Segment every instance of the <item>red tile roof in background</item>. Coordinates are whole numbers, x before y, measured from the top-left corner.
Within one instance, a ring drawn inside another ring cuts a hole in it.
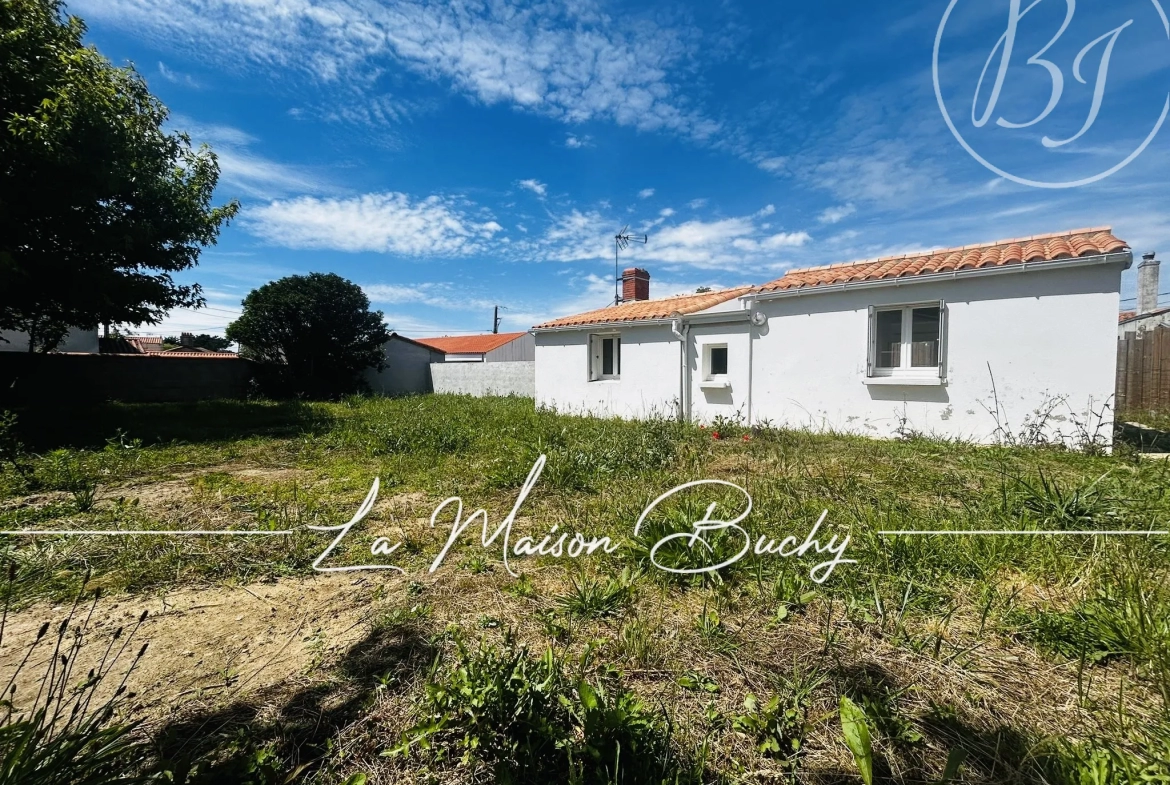
[[[135,336],[133,337],[127,337],[126,340],[133,348],[140,352],[147,353],[164,352],[162,337],[142,336]]]
[[[536,329],[566,326],[597,324],[667,318],[673,313],[689,314],[708,309],[749,292],[750,286],[698,294],[681,295],[676,297],[628,302],[572,316],[556,319],[538,325]]]
[[[490,352],[527,334],[524,332],[506,333],[443,337],[414,339],[415,342],[447,354],[480,354]]]
[[[1112,234],[1110,227],[1099,227],[992,242],[947,249],[788,271],[786,275],[759,288],[761,292],[795,289],[852,282],[878,280],[947,272],[1098,255],[1126,250],[1129,246]]]
[[[1133,318],[1137,315],[1136,311],[1123,311],[1119,313],[1119,322],[1123,322]]]

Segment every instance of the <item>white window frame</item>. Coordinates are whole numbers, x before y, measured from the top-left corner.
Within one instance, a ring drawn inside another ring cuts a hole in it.
[[[706,388],[729,387],[728,373],[716,374],[712,372],[712,349],[724,349],[727,353],[727,369],[729,373],[731,361],[728,342],[711,342],[701,344],[701,386]]]
[[[619,332],[596,333],[589,336],[588,373],[588,378],[590,382],[603,381],[619,381],[621,377],[621,338]],[[606,340],[614,340],[614,373],[610,374],[603,373],[604,361],[604,344]]]
[[[869,307],[866,384],[944,384],[946,380],[947,356],[948,313],[945,300],[936,300]],[[912,313],[915,308],[939,308],[939,331],[938,366],[915,367],[911,366],[913,343],[904,339],[912,335],[913,327]],[[900,311],[902,315],[901,338],[901,360],[899,368],[877,368],[878,355],[877,340],[877,317],[880,312]]]

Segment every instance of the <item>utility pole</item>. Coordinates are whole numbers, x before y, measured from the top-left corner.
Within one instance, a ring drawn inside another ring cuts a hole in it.
[[[494,308],[492,334],[498,334],[501,320],[499,313],[502,307],[506,311],[506,307],[496,305]]]

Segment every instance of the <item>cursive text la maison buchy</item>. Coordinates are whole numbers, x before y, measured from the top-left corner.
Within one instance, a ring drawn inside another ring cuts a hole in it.
[[[716,518],[719,502],[711,502],[700,519],[692,522],[690,531],[678,531],[665,535],[650,547],[649,557],[656,568],[676,574],[694,574],[714,572],[734,564],[749,554],[782,558],[823,558],[809,569],[810,579],[819,584],[827,580],[838,565],[857,562],[844,556],[851,538],[847,532],[842,538],[835,534],[824,541],[821,529],[827,516],[826,509],[805,536],[788,535],[779,541],[766,536],[755,537],[742,525],[751,513],[753,502],[746,490],[725,480],[698,480],[683,484],[662,494],[644,509],[632,529],[636,538],[661,503],[684,491],[704,488],[733,490],[742,497],[742,507],[731,520]],[[493,530],[486,510],[480,508],[465,517],[463,500],[459,497],[448,497],[435,508],[430,518],[432,528],[449,520],[450,532],[445,543],[430,565],[428,573],[438,570],[452,549],[468,531],[478,532],[480,547],[500,549],[506,570],[514,577],[513,560],[525,557],[577,558],[601,553],[612,554],[621,547],[608,536],[592,537],[582,533],[559,533],[556,524],[542,537],[521,536],[513,542],[512,531],[516,518],[544,469],[547,456],[541,455],[532,467],[509,514]],[[373,507],[379,491],[379,482],[376,478],[367,496],[349,523],[335,526],[309,526],[311,530],[336,532],[336,536],[313,563],[314,570],[321,572],[347,572],[388,569],[405,572],[388,560],[403,543],[379,536],[370,547],[371,556],[387,559],[377,564],[322,566],[354,527],[365,518]],[[699,552],[698,566],[680,568],[662,564],[657,557],[661,549],[673,542]],[[735,554],[718,556],[712,539],[723,532],[739,547]]]

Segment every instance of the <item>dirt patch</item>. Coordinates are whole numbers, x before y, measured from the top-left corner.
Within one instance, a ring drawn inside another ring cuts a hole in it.
[[[237,477],[275,482],[298,480],[308,480],[313,477],[308,471],[296,468],[249,468],[231,471],[230,473]]]
[[[383,586],[397,594],[390,585],[402,582],[398,577],[341,574],[232,587],[193,588],[152,596],[102,598],[94,608],[75,670],[81,674],[97,663],[116,629],[123,628],[122,640],[127,640],[144,610],[149,613],[128,644],[117,673],[123,672],[144,641],[150,646],[129,680],[129,687],[137,694],[132,708],[158,722],[193,702],[228,702],[274,685],[311,679],[316,670],[327,667],[339,652],[346,651],[367,632],[378,606],[374,594]],[[17,696],[33,697],[50,658],[60,622],[69,615],[70,607],[39,604],[9,617],[0,649],[0,674],[10,675],[28,650],[43,622],[50,622],[50,633],[36,647],[17,681]],[[74,618],[84,617],[88,607]]]

